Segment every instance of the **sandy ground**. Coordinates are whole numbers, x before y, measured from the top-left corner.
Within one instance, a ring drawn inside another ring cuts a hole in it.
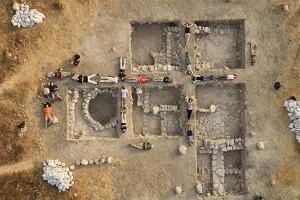
[[[293,134],[289,134],[287,113],[282,106],[284,99],[292,95],[300,98],[299,37],[299,2],[290,0],[284,1],[290,5],[290,11],[284,14],[279,7],[283,1],[261,1],[257,0],[249,1],[237,0],[229,4],[222,0],[200,1],[193,0],[185,1],[116,1],[84,1],[74,0],[65,2],[65,7],[62,11],[53,9],[50,2],[28,1],[32,6],[45,13],[46,19],[42,24],[32,28],[20,30],[11,27],[9,20],[12,14],[9,10],[11,4],[8,2],[0,4],[4,8],[0,16],[1,53],[12,46],[11,38],[25,36],[25,44],[12,51],[22,59],[14,68],[17,72],[6,77],[0,87],[0,92],[17,87],[18,82],[27,81],[37,88],[25,92],[29,94],[26,104],[26,113],[29,118],[29,125],[32,131],[28,132],[28,137],[38,139],[41,149],[35,149],[35,154],[25,153],[24,160],[38,161],[51,158],[57,158],[68,163],[83,158],[96,158],[102,155],[111,155],[123,161],[116,169],[103,168],[110,176],[103,175],[103,171],[94,170],[95,174],[84,168],[83,173],[84,184],[77,184],[82,194],[86,193],[91,199],[97,199],[97,192],[102,193],[113,191],[113,194],[107,194],[106,199],[202,199],[195,193],[197,153],[195,145],[188,149],[187,155],[179,156],[176,152],[177,147],[184,142],[184,137],[179,137],[174,139],[150,138],[156,148],[149,152],[135,152],[127,148],[127,144],[142,139],[133,137],[96,140],[89,142],[67,142],[64,119],[67,111],[64,102],[55,104],[55,111],[61,120],[59,124],[46,130],[42,126],[40,107],[40,100],[36,98],[36,90],[40,88],[41,79],[46,72],[61,66],[69,67],[70,58],[76,51],[82,55],[82,62],[75,72],[115,75],[119,56],[130,56],[131,21],[192,20],[237,19],[245,19],[246,32],[245,41],[257,43],[259,61],[254,67],[250,66],[246,56],[246,68],[229,71],[239,73],[238,83],[246,83],[246,119],[247,123],[246,144],[248,155],[246,159],[246,195],[234,197],[228,196],[220,199],[250,199],[257,192],[272,200],[287,199],[296,200],[300,198],[299,147]],[[97,182],[97,174],[103,177],[104,187],[98,190],[91,189]],[[266,150],[256,151],[255,144],[259,141],[265,141]],[[273,91],[272,86],[277,79],[284,85],[278,92]],[[175,196],[174,189],[175,185],[182,185],[184,190],[183,194]],[[58,84],[63,87],[71,86],[72,82],[64,81]],[[1,62],[1,70],[6,73],[7,63]],[[188,85],[185,89],[187,94],[195,92]],[[253,138],[249,137],[250,129],[258,134]],[[250,54],[246,44],[246,55]],[[173,75],[181,78],[182,74]],[[5,60],[2,54],[1,61]]]

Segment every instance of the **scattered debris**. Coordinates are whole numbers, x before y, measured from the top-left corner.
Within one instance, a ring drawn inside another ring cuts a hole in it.
[[[41,13],[35,9],[32,9],[30,10],[28,5],[26,4],[22,4],[18,5],[18,3],[14,3],[13,6],[13,10],[17,11],[16,12],[16,14],[12,17],[11,22],[14,25],[12,26],[17,26],[18,28],[23,27],[31,27],[35,24],[43,23],[42,22],[44,18],[45,20],[45,15],[42,13]]]
[[[53,185],[57,187],[59,191],[60,192],[64,191],[68,189],[73,185],[74,185],[73,177],[72,173],[69,168],[65,166],[65,163],[63,163],[57,160],[47,160],[43,162],[43,174],[42,176],[43,180],[47,181],[50,185]]]
[[[286,100],[284,103],[284,108],[285,106],[288,112],[288,116],[291,122],[288,127],[290,128],[290,131],[296,134],[296,138],[299,144],[300,142],[300,101],[290,100]]]

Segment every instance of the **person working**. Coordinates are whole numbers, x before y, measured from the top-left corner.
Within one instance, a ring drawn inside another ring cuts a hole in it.
[[[79,54],[75,54],[73,59],[71,63],[72,64],[76,66],[78,66],[80,62],[80,55]]]
[[[187,98],[187,116],[189,121],[190,119],[192,114],[193,106],[193,99],[191,98]]]
[[[237,78],[237,75],[235,74],[228,74],[230,75],[226,75],[218,77],[218,79],[223,80],[233,80]]]
[[[190,75],[192,75],[193,74],[192,67],[191,59],[190,58],[188,50],[186,53],[186,67],[185,74]]]
[[[125,108],[126,106],[126,102],[128,91],[124,85],[121,89],[121,108]]]
[[[80,83],[88,83],[96,85],[99,83],[90,79],[94,78],[93,77],[99,76],[99,74],[95,74],[89,75],[85,76],[87,75],[76,75],[76,74],[71,78],[74,80],[75,80]]]
[[[191,28],[194,24],[190,22],[187,22],[183,24],[183,25],[185,29],[185,46],[187,46],[187,44],[189,41],[191,33],[191,29],[190,31]]]
[[[119,81],[119,77],[107,76],[102,76],[101,75],[100,80],[99,82],[108,83],[118,83]]]
[[[127,58],[125,57],[120,57],[120,61],[119,72],[119,77],[120,81],[125,81],[126,77],[125,71],[126,69]]]
[[[194,135],[192,131],[191,125],[189,125],[187,133],[187,137],[189,145],[191,146],[194,142]]]
[[[62,101],[62,97],[60,95],[58,91],[58,89],[57,85],[56,85],[52,82],[50,82],[48,87],[50,92],[51,101],[54,102],[55,100],[55,98],[57,98],[61,101]]]
[[[49,124],[50,125],[52,122],[52,113],[53,111],[50,103],[46,102],[48,103],[43,104],[43,107],[42,111],[44,116],[45,124],[45,128],[47,128]]]

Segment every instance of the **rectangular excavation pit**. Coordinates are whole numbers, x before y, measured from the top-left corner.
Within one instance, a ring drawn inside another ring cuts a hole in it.
[[[244,172],[243,161],[244,151],[240,150],[236,150],[234,151],[229,151],[224,153],[224,159],[225,175],[224,180],[225,186],[225,190],[227,193],[236,194],[242,194],[244,191],[244,183],[245,185],[244,176]]]
[[[212,154],[202,154],[198,152],[197,155],[197,180],[202,184],[203,190],[203,194],[211,193],[212,191],[213,184],[212,175]]]
[[[155,87],[150,89],[150,104],[153,105],[177,105],[179,104],[180,92],[181,92],[180,88],[171,86],[165,86],[165,87],[158,88],[160,87]]]
[[[137,73],[162,72],[175,71],[175,66],[179,66],[180,62],[179,43],[180,45],[179,22],[165,22],[132,22],[131,25],[132,29],[131,40],[132,64],[132,72]],[[168,68],[168,65],[173,66]]]
[[[205,21],[196,21],[195,24],[201,27],[207,27],[210,29],[210,33],[205,33],[195,34],[195,42],[197,47],[195,59],[195,64],[196,69],[205,69],[222,67],[235,68],[245,68],[245,24],[243,19],[239,19],[235,20],[227,20]]]
[[[118,88],[100,88],[80,89],[76,88],[68,90],[67,103],[67,135],[68,139],[75,140],[87,140],[99,138],[113,138],[118,137],[116,129],[118,118],[119,107]]]
[[[239,137],[243,138],[245,130],[245,118],[244,114],[245,104],[245,84],[225,84],[221,85],[215,84],[205,84],[203,85],[198,85],[196,88],[196,96],[198,103],[198,108],[209,108],[212,104],[216,106],[216,112],[212,113],[203,113],[197,112],[197,127],[201,135],[213,139],[220,139],[226,137]]]
[[[138,95],[137,96],[133,90],[133,128],[135,135],[144,135],[167,136],[175,136],[180,135],[180,123],[179,100],[181,91],[181,87],[167,86],[163,87],[142,87],[142,94]],[[154,107],[157,107],[159,111],[156,113],[152,112]]]

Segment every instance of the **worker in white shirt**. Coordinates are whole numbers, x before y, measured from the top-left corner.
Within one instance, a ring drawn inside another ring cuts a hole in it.
[[[101,75],[100,80],[99,82],[108,83],[118,83],[119,81],[119,77],[115,76],[116,77],[110,76],[102,76]]]
[[[226,75],[218,77],[217,79],[222,80],[233,80],[237,78],[237,75],[235,74],[228,74],[230,75]]]
[[[128,91],[125,86],[122,86],[121,91],[121,108],[124,108],[122,109],[126,108],[126,102]]]

